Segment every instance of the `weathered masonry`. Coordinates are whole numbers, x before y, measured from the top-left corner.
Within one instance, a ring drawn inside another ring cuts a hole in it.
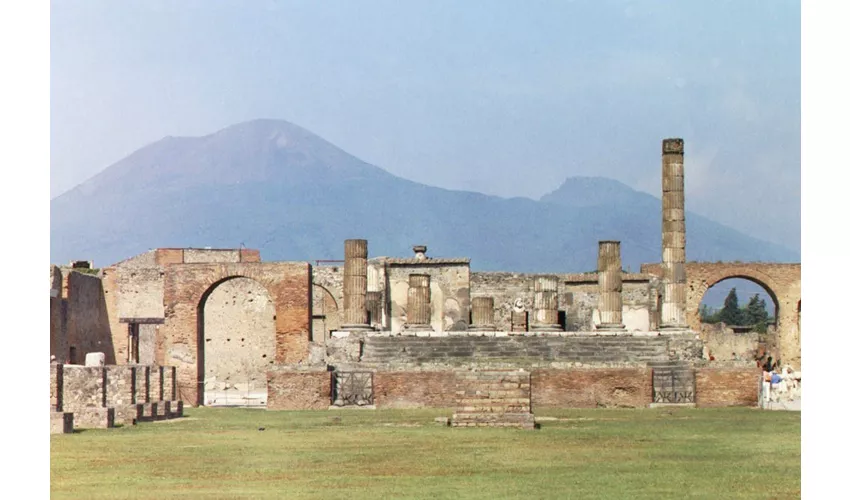
[[[599,241],[596,272],[531,274],[473,271],[468,258],[431,257],[425,245],[414,245],[411,257],[370,256],[367,239],[350,239],[339,243],[343,260],[327,262],[261,262],[259,250],[159,248],[99,270],[51,267],[51,353],[61,367],[80,364],[89,353],[103,352],[108,366],[174,367],[174,399],[194,405],[255,405],[275,409],[322,409],[332,405],[386,408],[453,407],[459,424],[527,426],[533,407],[647,406],[652,404],[755,405],[760,371],[753,359],[730,355],[762,349],[796,367],[800,367],[800,264],[724,263],[687,262],[685,258],[684,143],[680,138],[662,141],[662,231],[659,263],[644,264],[639,274],[622,272],[620,241]],[[734,350],[717,348],[718,336],[704,335],[697,308],[707,288],[732,276],[750,279],[765,287],[779,308],[775,330],[765,338],[736,337]],[[505,383],[505,392],[493,388]]]

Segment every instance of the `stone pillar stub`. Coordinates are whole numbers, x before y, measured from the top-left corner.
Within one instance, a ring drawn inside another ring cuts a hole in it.
[[[368,317],[366,305],[367,281],[367,259],[368,255],[367,240],[361,239],[347,239],[345,243],[345,255],[343,279],[343,323],[340,330],[349,331],[372,330],[368,322]]]
[[[624,331],[625,327],[622,321],[622,267],[619,241],[600,241],[599,244],[597,269],[598,273],[600,325],[596,328],[599,330],[618,331]]]
[[[408,278],[409,281],[407,307],[407,320],[405,326],[405,330],[418,331],[434,331],[430,323],[431,317],[431,303],[430,276],[426,274],[410,274]]]
[[[558,319],[558,276],[540,276],[535,279],[534,286],[534,300],[533,305],[534,321],[531,325],[531,330],[537,332],[546,332],[563,331]]]
[[[681,330],[688,329],[686,317],[686,294],[687,282],[685,270],[686,252],[684,173],[684,140],[679,138],[662,140],[662,250],[663,290],[660,330]]]
[[[472,324],[469,329],[473,331],[491,331],[495,330],[494,309],[494,301],[493,297],[474,297],[472,300]]]

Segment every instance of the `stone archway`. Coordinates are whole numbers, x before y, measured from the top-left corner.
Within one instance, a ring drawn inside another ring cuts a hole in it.
[[[320,285],[314,283],[312,294],[312,328],[311,341],[319,344],[323,346],[329,337],[331,332],[340,328],[341,320],[338,302],[330,290]]]
[[[258,281],[243,277],[229,277],[212,285],[203,295],[198,307],[198,369],[199,391],[203,404],[209,406],[264,406],[267,400],[267,371],[269,365],[274,363],[276,343],[275,326],[275,306],[267,290]]]

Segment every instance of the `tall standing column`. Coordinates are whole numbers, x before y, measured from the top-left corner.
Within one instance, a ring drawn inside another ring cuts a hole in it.
[[[555,331],[563,331],[558,319],[558,278],[555,276],[542,276],[535,279],[534,309],[534,317],[535,323],[531,325],[531,330],[540,332]]]
[[[685,268],[685,241],[684,160],[684,143],[682,139],[675,138],[662,140],[662,249],[663,293],[660,329],[665,330],[687,329],[686,312],[686,300],[687,286]]]
[[[472,324],[469,330],[478,331],[495,331],[494,310],[494,301],[493,297],[474,297],[472,300]]]
[[[425,274],[411,274],[409,277],[409,282],[407,308],[407,320],[405,328],[409,330],[420,331],[433,331],[431,324],[431,305],[430,276]]]
[[[341,329],[347,331],[370,330],[366,306],[367,278],[367,241],[362,239],[350,239],[345,241],[345,254],[343,284],[344,319]]]
[[[599,241],[598,264],[597,268],[598,274],[600,324],[596,329],[612,331],[624,331],[625,327],[622,321],[622,287],[620,241]]]

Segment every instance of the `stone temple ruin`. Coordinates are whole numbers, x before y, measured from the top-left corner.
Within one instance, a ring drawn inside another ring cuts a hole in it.
[[[684,190],[684,146],[681,138],[662,141],[662,262],[642,265],[639,273],[622,272],[619,241],[599,241],[597,272],[574,274],[530,274],[472,271],[468,258],[431,258],[425,245],[415,245],[413,257],[369,257],[366,239],[345,240],[343,262],[262,262],[256,249],[158,248],[102,269],[51,267],[51,407],[59,433],[72,417],[74,426],[107,427],[119,422],[180,416],[183,405],[258,406],[274,409],[455,407],[451,425],[533,427],[532,407],[643,407],[668,404],[704,406],[756,405],[762,375],[752,353],[761,352],[800,368],[800,264],[686,262],[685,247]],[[729,356],[726,336],[703,335],[697,308],[707,289],[721,280],[736,277],[749,279],[764,287],[777,305],[777,326],[767,335],[749,337]],[[104,366],[80,366],[90,353],[104,353]]]

